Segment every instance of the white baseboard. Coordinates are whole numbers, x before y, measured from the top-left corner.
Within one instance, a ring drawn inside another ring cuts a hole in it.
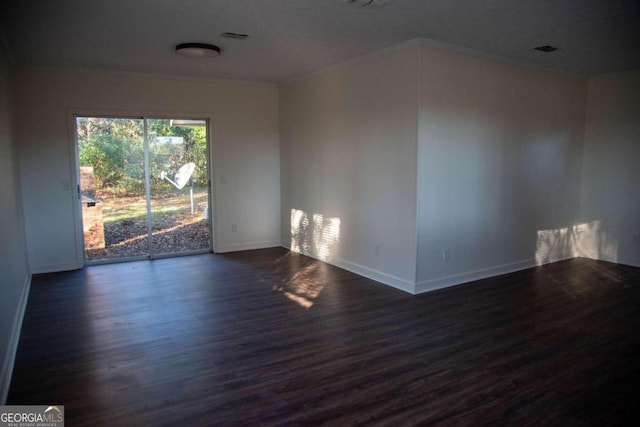
[[[568,255],[570,256],[559,257],[551,259],[545,262],[539,263],[536,260],[536,266],[541,266],[555,263],[567,260],[578,258],[578,256],[576,255]]]
[[[640,258],[636,257],[632,257],[620,256],[617,261],[617,263],[635,267],[640,267]]]
[[[215,253],[223,253],[241,251],[258,249],[262,249],[276,247],[280,247],[282,243],[278,240],[274,240],[270,241],[252,242],[242,244],[234,245],[229,245],[221,246],[216,249]]]
[[[420,281],[415,285],[409,281],[342,259],[335,258],[325,262],[359,275],[412,294],[417,294],[459,285],[471,282],[527,269],[538,266],[535,257],[519,261],[453,275]],[[604,259],[600,261],[614,262],[640,268],[640,259],[632,257],[619,257],[616,261]],[[553,258],[544,264],[549,264],[575,258],[575,256]],[[291,250],[289,243],[284,241],[279,245],[285,248]],[[301,252],[304,255],[318,259],[314,254]]]
[[[9,342],[7,346],[7,350],[3,357],[2,370],[0,374],[0,405],[5,405],[8,394],[20,336],[24,316],[26,309],[31,283],[32,274],[28,273],[25,279],[18,303],[17,309],[14,318]]]
[[[500,275],[535,267],[537,262],[532,258],[524,260],[493,267],[486,268],[449,276],[421,281],[416,285],[416,294],[463,284],[470,282]]]
[[[31,273],[34,274],[50,273],[57,272],[77,270],[83,267],[76,264],[78,263],[76,262],[68,263],[52,264],[31,266]]]
[[[395,288],[411,294],[415,294],[415,285],[411,282],[373,269],[351,262],[341,259],[334,259],[328,262],[328,263],[367,278]]]
[[[581,258],[590,259],[598,261],[608,262],[636,267],[640,267],[640,258],[636,257],[623,256],[619,256],[613,259],[609,257],[592,257],[580,255]]]
[[[415,285],[409,281],[357,264],[340,258],[334,258],[329,260],[320,260],[353,273],[381,283],[395,288],[411,294],[415,293]],[[300,252],[301,254],[315,259],[319,259],[314,253]],[[290,245],[286,242],[281,242],[281,246],[291,251]]]

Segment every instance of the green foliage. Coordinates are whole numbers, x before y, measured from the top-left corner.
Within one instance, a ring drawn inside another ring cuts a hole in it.
[[[93,166],[97,191],[121,194],[143,194],[145,190],[144,149],[144,121],[140,119],[123,119],[79,117],[77,121],[77,131],[80,166]],[[192,179],[195,186],[207,187],[207,144],[205,127],[193,127],[171,126],[169,119],[147,119],[147,130],[149,145],[149,162],[151,191],[164,192],[173,188],[170,183],[160,178],[163,171],[172,179],[180,166],[192,161],[197,165]]]

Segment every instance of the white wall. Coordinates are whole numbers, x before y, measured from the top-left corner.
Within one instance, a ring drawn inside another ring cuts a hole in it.
[[[4,404],[7,391],[24,308],[28,294],[30,275],[27,260],[18,165],[17,153],[13,129],[13,118],[11,100],[12,83],[13,77],[11,68],[2,47],[0,45],[0,370],[0,404]]]
[[[597,234],[599,247],[616,248],[616,261],[633,263],[639,254],[631,236],[639,235],[635,181],[637,177],[637,126],[637,72],[592,78],[589,83],[587,138],[582,166],[587,80],[580,77],[503,63],[415,42],[324,71],[278,89],[270,85],[225,81],[194,80],[142,75],[46,69],[21,69],[16,85],[18,128],[28,247],[34,271],[51,271],[77,267],[75,240],[73,178],[71,113],[85,112],[207,114],[211,119],[220,252],[281,244],[410,292],[424,291],[578,255],[611,259],[576,245]],[[442,262],[442,250],[447,249],[451,259]],[[231,233],[232,223],[240,224],[238,233]]]
[[[71,153],[75,150],[73,139],[74,130],[70,118],[73,113],[88,114],[109,112],[119,114],[164,114],[208,116],[211,120],[215,201],[214,212],[217,228],[217,252],[280,245],[280,229],[278,109],[278,88],[272,85],[228,81],[184,79],[146,75],[32,68],[19,71],[16,87],[18,130],[28,252],[33,273],[78,268],[74,216],[77,201],[73,189],[75,184]],[[231,226],[238,223],[238,232],[231,233]]]
[[[419,46],[414,43],[401,48],[369,57],[328,70],[282,87],[280,96],[281,140],[282,235],[283,245],[393,286],[412,292],[415,283],[416,219],[416,167]]]
[[[583,78],[507,64],[434,47],[425,43],[422,47],[420,105],[418,220],[418,292],[456,284],[574,256],[567,232],[577,219],[580,202],[581,161],[586,82]],[[449,260],[443,261],[443,250],[448,250]]]
[[[580,245],[579,255],[590,258],[640,266],[640,70],[593,77],[589,79],[582,187],[581,224],[576,231]]]

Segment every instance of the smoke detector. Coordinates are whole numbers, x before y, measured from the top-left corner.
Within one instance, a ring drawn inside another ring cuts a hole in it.
[[[221,34],[221,37],[239,40],[244,40],[249,37],[247,34],[231,32],[225,32]]]
[[[558,48],[553,46],[547,45],[544,45],[540,46],[534,47],[534,49],[542,52],[549,53],[554,51],[558,49]]]
[[[344,0],[344,3],[351,6],[367,9],[377,9],[383,7],[386,3],[386,1],[380,0]]]

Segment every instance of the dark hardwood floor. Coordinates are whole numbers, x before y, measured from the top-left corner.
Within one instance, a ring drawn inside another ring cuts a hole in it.
[[[222,255],[206,255],[92,267],[79,271],[34,276],[9,396],[8,404],[64,404],[67,425],[162,425],[416,425],[620,425],[637,421],[640,390],[640,269],[579,258],[414,297],[315,260],[279,248]]]

